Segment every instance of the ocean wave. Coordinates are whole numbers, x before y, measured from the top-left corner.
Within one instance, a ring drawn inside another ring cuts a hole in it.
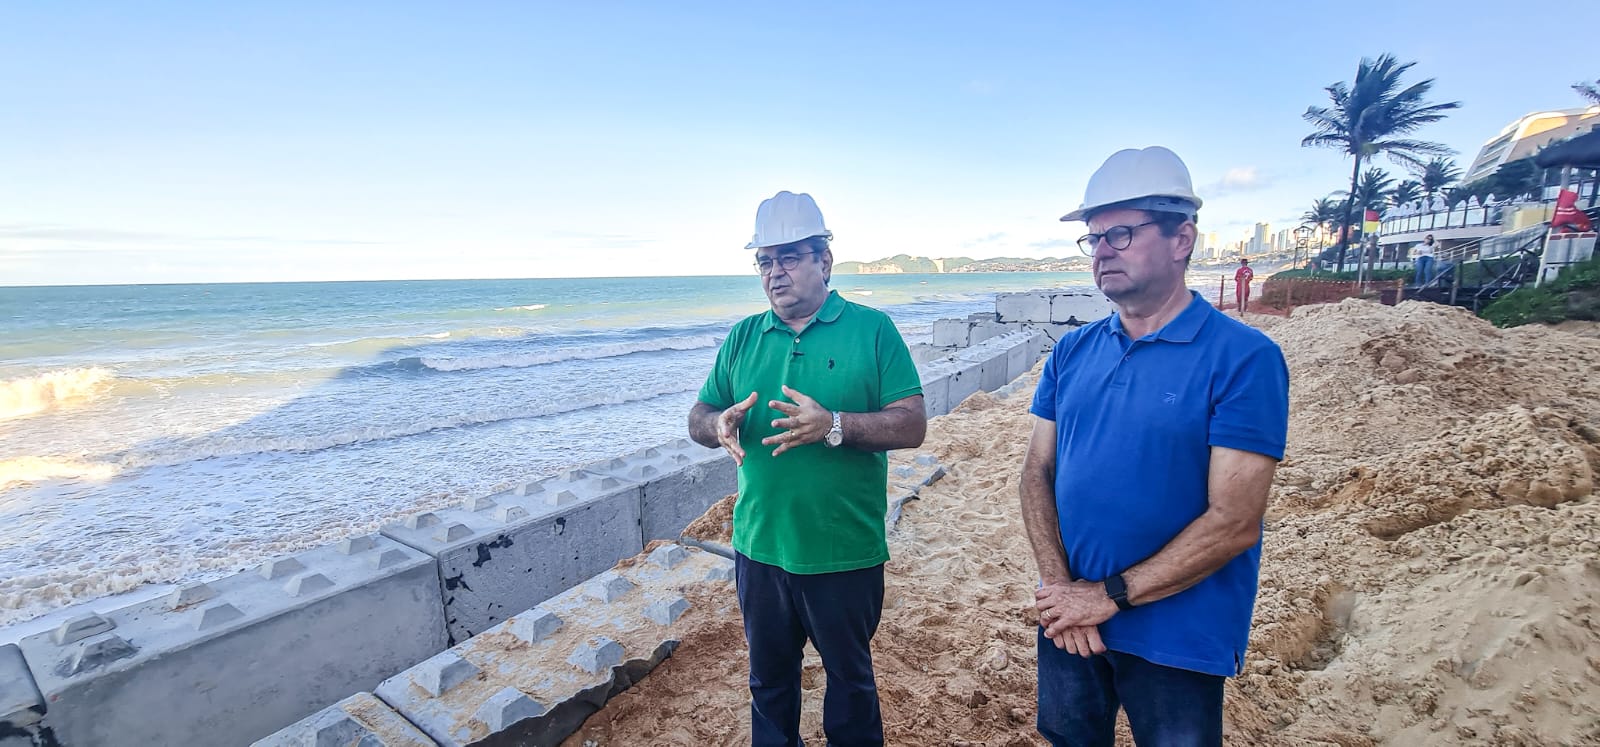
[[[0,460],[0,490],[8,489],[14,485],[61,478],[90,479],[100,481],[115,477],[121,470],[117,465],[95,462],[88,462],[67,458],[30,457]]]
[[[602,407],[638,402],[699,390],[696,385],[625,394],[619,393],[566,401],[544,406],[512,406],[486,409],[444,417],[407,422],[354,427],[328,434],[281,436],[230,436],[213,434],[185,441],[160,450],[122,455],[117,463],[121,469],[170,466],[213,458],[247,456],[257,454],[285,452],[314,452],[353,444],[390,440],[442,430],[566,414]]]
[[[398,364],[410,368],[426,368],[442,372],[504,368],[521,368],[575,360],[594,360],[648,352],[693,350],[718,346],[722,339],[713,335],[695,335],[637,342],[625,342],[566,349],[508,353],[475,357],[426,357],[402,359]]]
[[[104,390],[115,377],[111,370],[99,367],[51,371],[27,378],[0,381],[0,420],[35,414],[66,406],[88,402]]]
[[[494,310],[498,312],[515,311],[536,311],[548,308],[547,304],[531,304],[527,305],[495,308]]]

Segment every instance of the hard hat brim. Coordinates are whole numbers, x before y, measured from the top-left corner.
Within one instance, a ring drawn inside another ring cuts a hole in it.
[[[1086,221],[1093,213],[1108,209],[1119,208],[1161,212],[1169,212],[1185,214],[1193,219],[1201,206],[1201,201],[1198,197],[1174,195],[1152,195],[1100,204],[1083,206],[1061,217],[1061,222]]]
[[[747,250],[753,250],[761,248],[795,243],[819,236],[830,240],[834,237],[831,231],[825,230],[819,233],[811,234],[802,238],[785,241],[770,243],[758,243],[755,241],[748,243],[745,248]]]

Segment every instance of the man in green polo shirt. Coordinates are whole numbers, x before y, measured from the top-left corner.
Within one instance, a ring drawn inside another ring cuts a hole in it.
[[[705,446],[725,448],[739,465],[739,495],[733,515],[737,589],[750,655],[753,745],[798,745],[803,645],[809,638],[822,658],[827,677],[823,722],[830,745],[882,745],[882,724],[869,647],[881,615],[887,545],[885,535],[887,450],[920,446],[927,422],[918,374],[898,330],[884,313],[846,300],[828,288],[833,259],[821,214],[810,195],[780,192],[758,208],[755,237],[749,245],[772,309],[739,321],[730,332],[689,416],[690,437]]]

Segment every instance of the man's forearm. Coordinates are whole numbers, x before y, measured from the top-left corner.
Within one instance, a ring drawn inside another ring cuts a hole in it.
[[[918,395],[896,403],[878,412],[864,413],[840,413],[844,439],[843,446],[864,451],[883,451],[918,447],[924,442],[926,431],[926,419],[922,398]]]
[[[1227,518],[1208,511],[1192,522],[1176,537],[1153,556],[1123,572],[1123,576],[1128,588],[1128,601],[1135,605],[1147,604],[1179,593],[1197,584],[1254,545],[1260,536],[1259,523],[1243,526]]]
[[[702,402],[697,402],[692,408],[688,418],[688,429],[691,440],[703,446],[710,448],[721,448],[717,436],[716,421],[721,414],[722,410]]]
[[[1070,572],[1060,537],[1059,520],[1053,493],[1053,477],[1048,470],[1034,465],[1029,461],[1024,464],[1020,482],[1021,507],[1025,530],[1030,543],[1041,580],[1047,584],[1070,580]]]
[[[1260,540],[1262,519],[1276,464],[1274,458],[1214,446],[1208,485],[1210,507],[1153,556],[1124,571],[1122,575],[1127,585],[1129,602],[1136,605],[1157,601],[1192,587],[1256,544]]]

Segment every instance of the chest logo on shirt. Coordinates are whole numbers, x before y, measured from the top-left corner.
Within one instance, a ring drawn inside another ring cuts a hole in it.
[[[830,358],[827,365],[830,370],[835,367],[835,363],[834,359]]]
[[[1177,403],[1178,395],[1174,392],[1168,392],[1164,394],[1162,401],[1165,404],[1171,405]]]

